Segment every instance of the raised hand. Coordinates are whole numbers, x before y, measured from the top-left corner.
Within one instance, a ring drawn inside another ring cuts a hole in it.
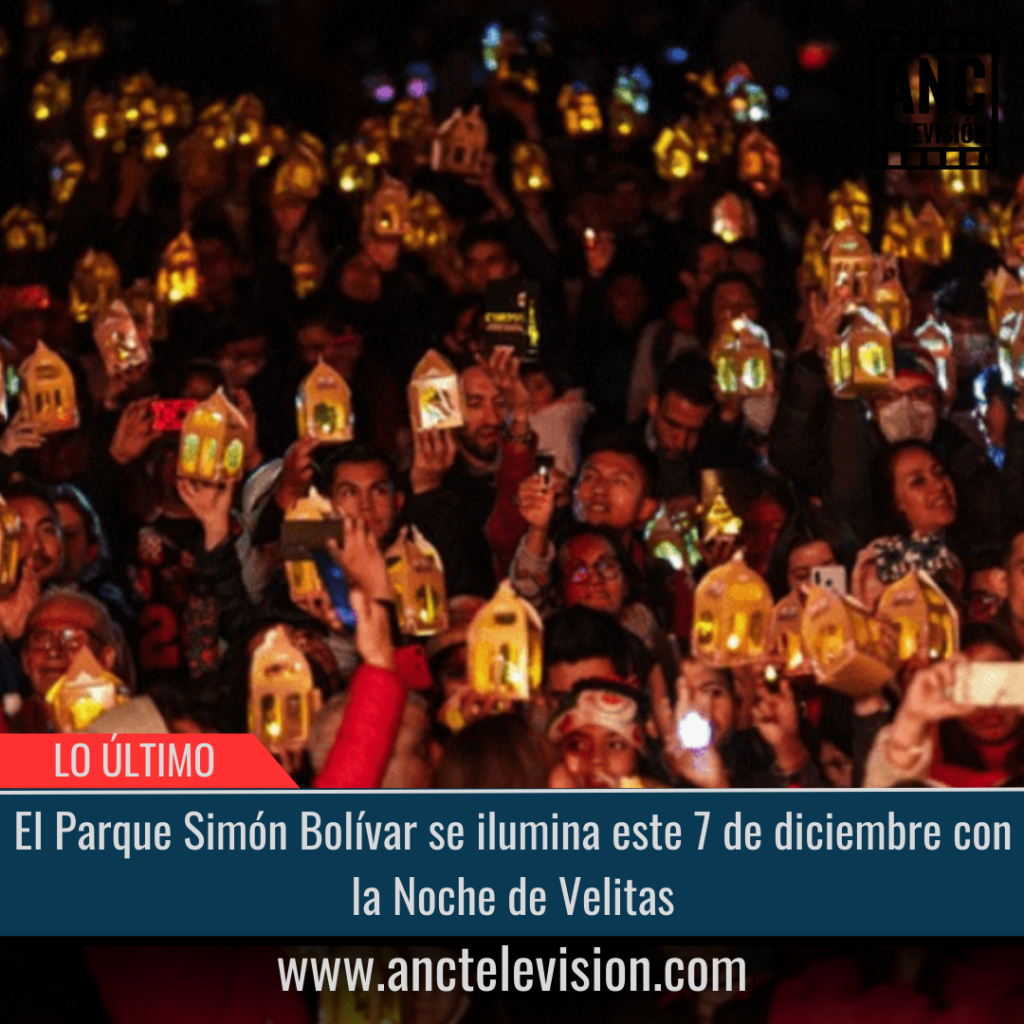
[[[177,483],[178,492],[183,502],[202,525],[204,530],[204,544],[207,551],[212,551],[229,538],[230,531],[230,512],[232,501],[232,486],[222,483],[216,484],[199,482],[179,477]]]
[[[127,465],[142,456],[153,442],[160,436],[160,432],[154,428],[154,423],[150,399],[139,399],[128,404],[121,415],[110,446],[109,453],[114,460],[121,465]]]
[[[457,447],[451,431],[445,430],[416,431],[413,438],[414,448],[413,462],[410,473],[410,485],[414,494],[421,494],[435,489],[440,486],[445,475],[454,463],[457,453]]]

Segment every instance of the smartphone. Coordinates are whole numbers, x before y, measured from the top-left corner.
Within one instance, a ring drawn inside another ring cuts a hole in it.
[[[811,569],[811,583],[816,587],[830,591],[837,595],[844,596],[848,594],[846,572],[843,566],[818,566]]]
[[[966,662],[955,664],[953,689],[949,696],[958,703],[980,707],[1007,707],[1024,708],[1024,664],[1017,662]]]
[[[343,525],[341,520],[285,520],[282,524],[280,536],[280,545],[282,558],[287,561],[315,560],[314,556],[319,552],[325,552],[328,539],[334,539],[340,546],[343,542]]]
[[[326,551],[321,549],[313,551],[312,556],[336,614],[341,622],[350,629],[355,627],[357,618],[351,604],[348,583],[341,568],[333,560]],[[341,523],[337,522],[339,529],[339,538]],[[332,521],[322,521],[326,524]],[[307,525],[317,525],[312,523]]]
[[[553,453],[548,452],[538,451],[535,456],[534,469],[534,473],[542,478],[545,487],[550,487],[552,480],[551,475],[555,465],[555,457]]]
[[[180,432],[188,414],[197,403],[196,399],[159,399],[151,401],[150,406],[153,418],[153,426],[155,430],[165,432]]]

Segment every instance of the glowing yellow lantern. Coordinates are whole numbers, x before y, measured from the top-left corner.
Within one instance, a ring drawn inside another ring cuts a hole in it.
[[[714,162],[720,159],[726,149],[731,150],[731,140],[724,129],[720,131],[715,122],[707,112],[700,114],[687,130],[694,142],[696,149],[697,162],[704,163]],[[684,124],[689,124],[688,119],[684,119]]]
[[[63,65],[73,58],[73,51],[74,39],[70,30],[62,26],[54,26],[50,31],[48,41],[48,60],[55,65]]]
[[[707,542],[719,538],[733,538],[739,535],[743,527],[743,520],[733,512],[725,493],[725,487],[720,473],[716,470],[701,470],[701,500],[699,508],[703,525],[703,540]]]
[[[296,398],[299,437],[314,437],[323,443],[343,442],[353,440],[353,418],[350,387],[340,373],[319,359],[315,367],[299,386]]]
[[[952,250],[952,233],[948,225],[932,202],[926,202],[918,215],[909,226],[909,249],[911,258],[932,266],[938,266],[950,258]]]
[[[871,202],[870,195],[862,184],[847,180],[842,183],[840,187],[829,194],[828,199],[832,232],[840,233],[851,227],[867,236],[871,230]]]
[[[900,279],[898,262],[895,257],[881,256],[876,263],[875,273],[876,283],[871,295],[870,308],[883,320],[891,334],[897,334],[909,326],[911,317],[911,305]]]
[[[89,646],[85,645],[76,652],[66,672],[51,687],[44,697],[50,706],[58,728],[62,733],[81,732],[104,712],[127,700],[127,696],[123,694],[121,681],[99,663]]]
[[[1024,311],[1024,294],[1017,279],[1001,265],[996,272],[989,271],[986,275],[984,284],[988,297],[988,324],[993,335],[998,335],[1008,314]]]
[[[138,369],[147,365],[151,358],[150,348],[124,303],[115,299],[103,312],[94,329],[94,338],[108,375],[116,375],[131,369]]]
[[[830,353],[829,377],[832,388],[838,394],[869,394],[887,389],[894,377],[894,365],[891,335],[883,320],[866,307],[859,307],[852,322]]]
[[[373,186],[373,171],[367,160],[367,155],[362,143],[340,143],[335,149],[332,156],[332,167],[335,183],[340,192],[347,194],[366,191]]]
[[[19,547],[22,524],[20,517],[0,496],[0,595],[6,596],[13,592],[18,582]]]
[[[119,270],[112,257],[107,253],[89,249],[75,264],[69,291],[69,310],[77,322],[84,323],[97,315],[101,315],[115,298],[120,294],[121,286]]]
[[[637,134],[643,125],[642,118],[636,111],[632,103],[618,96],[613,96],[609,102],[608,111],[608,132],[611,139],[628,139]]]
[[[46,71],[32,89],[31,109],[33,117],[39,121],[53,120],[62,116],[70,109],[72,95],[70,81],[62,78],[52,71]]]
[[[774,606],[771,623],[771,653],[784,661],[786,671],[791,674],[798,674],[806,669],[802,632],[803,605],[799,593],[794,591],[788,594]]]
[[[573,138],[600,133],[603,128],[603,120],[601,110],[596,97],[589,89],[577,90],[573,85],[567,84],[562,88],[558,100],[558,107],[562,111],[565,130],[569,137]]]
[[[97,26],[91,25],[81,29],[75,39],[72,48],[72,59],[79,60],[95,60],[101,58],[105,51],[105,41],[103,33]]]
[[[976,144],[968,143],[965,149],[960,150],[964,164],[953,167],[948,167],[939,171],[939,184],[945,198],[953,200],[969,196],[983,196],[988,194],[988,183],[987,170],[980,165],[980,149]]]
[[[512,182],[514,191],[520,195],[552,190],[553,185],[552,178],[546,152],[538,143],[520,142],[515,145],[512,154]]]
[[[764,580],[744,563],[741,553],[737,553],[730,561],[712,570],[702,579],[695,592],[691,653],[698,659],[720,667],[741,665],[764,657],[770,653],[770,628],[773,606],[770,590]]]
[[[41,433],[47,434],[76,429],[79,425],[79,413],[77,405],[74,379],[66,362],[39,340],[33,354],[23,361],[19,368],[21,409],[26,420],[35,424]]]
[[[254,94],[243,94],[237,98],[231,109],[231,114],[234,121],[234,137],[238,145],[244,147],[256,145],[262,137],[265,114],[263,104]]]
[[[330,600],[315,562],[311,559],[286,559],[284,563],[290,598],[297,606],[314,615],[319,610],[330,606]],[[317,491],[316,487],[311,487],[308,495],[298,500],[284,515],[287,522],[318,522],[337,518],[329,501]]]
[[[419,157],[427,157],[435,132],[435,127],[429,97],[405,97],[396,103],[388,121],[388,136],[392,141],[406,144]]]
[[[395,542],[384,554],[400,632],[406,636],[432,636],[448,629],[447,597],[443,566],[438,552],[422,535],[415,526],[402,527]]]
[[[900,580],[888,586],[881,596],[878,606],[878,617],[892,624],[898,632],[899,661],[908,661],[918,654],[925,654],[929,661],[946,660],[959,650],[959,620],[955,607],[942,590],[926,572],[910,572]]]
[[[119,108],[117,101],[112,95],[102,93],[94,89],[87,98],[84,105],[84,114],[86,126],[91,138],[97,142],[115,142],[124,138],[126,127],[123,115]]]
[[[948,326],[929,315],[919,328],[914,333],[916,344],[930,353],[935,361],[937,369],[939,387],[949,399],[955,398],[956,384],[956,367],[952,331]]]
[[[382,181],[364,208],[364,228],[368,234],[379,239],[401,240],[408,230],[409,224],[409,195],[405,185],[385,173]]]
[[[891,206],[886,214],[883,225],[883,232],[880,249],[883,254],[902,259],[909,257],[909,227],[903,212]]]
[[[322,275],[322,262],[320,254],[312,240],[305,234],[300,236],[288,260],[291,269],[295,293],[299,299],[303,299],[319,287]]]
[[[755,129],[743,136],[738,147],[738,180],[748,183],[755,194],[762,197],[771,196],[779,186],[781,181],[781,162],[777,147],[767,136]]]
[[[388,127],[387,122],[382,118],[368,118],[361,123],[357,135],[357,141],[361,143],[366,154],[366,161],[371,167],[386,166],[390,161],[390,153]]]
[[[232,111],[223,100],[219,100],[209,105],[200,112],[198,119],[198,129],[203,131],[212,147],[217,150],[227,150],[233,147],[235,140],[235,119]]]
[[[870,299],[874,259],[869,242],[855,227],[848,227],[829,238],[826,247],[828,262],[828,293],[830,300],[836,296],[840,288],[848,289],[850,300],[856,303],[867,303]]]
[[[181,477],[205,483],[233,481],[243,475],[245,460],[244,438],[247,430],[247,423],[242,413],[228,401],[222,388],[218,388],[210,398],[194,406],[188,413],[182,426],[178,457],[178,472]]]
[[[419,192],[410,200],[408,229],[403,237],[403,245],[409,250],[415,252],[432,251],[446,245],[449,239],[448,219],[445,210],[437,198],[429,192]]]
[[[315,149],[303,144],[296,144],[292,149],[288,156],[278,169],[274,177],[273,196],[306,202],[314,200],[327,180],[327,171],[320,153]]]
[[[804,648],[819,683],[855,699],[877,693],[893,678],[896,637],[892,625],[871,616],[869,610],[852,598],[839,595],[828,589],[810,587],[803,612],[802,633]]]
[[[122,83],[119,100],[119,107],[126,123],[131,127],[142,127],[141,122],[143,115],[144,100],[153,96],[156,88],[155,82],[149,74],[143,72],[131,76]]]
[[[435,350],[431,349],[420,359],[415,368],[408,387],[408,403],[414,431],[460,428],[464,424],[461,391],[457,374],[453,366]]]
[[[186,300],[196,298],[199,290],[198,260],[195,246],[188,231],[183,231],[168,246],[163,253],[156,283],[158,299],[173,305]]]
[[[653,147],[656,170],[660,178],[670,182],[686,180],[693,172],[696,159],[696,144],[682,122],[675,125],[664,128],[658,137]]]
[[[716,334],[710,346],[709,356],[715,368],[719,388],[725,394],[749,396],[766,394],[772,390],[773,372],[770,342],[767,332],[744,315],[727,322]]]
[[[187,92],[166,87],[159,87],[155,93],[156,115],[157,127],[164,130],[188,128],[191,124],[193,117],[193,111],[190,98]]]
[[[320,692],[314,687],[311,669],[305,655],[291,642],[285,628],[278,626],[269,629],[252,655],[249,679],[249,729],[270,750],[301,747],[309,738],[310,724],[320,705]]]
[[[3,234],[5,247],[8,252],[41,251],[47,247],[47,237],[42,220],[33,212],[26,207],[16,206],[8,210],[0,222],[0,228]]]
[[[51,196],[54,202],[59,205],[63,205],[70,201],[84,173],[84,162],[79,154],[68,142],[60,147],[54,159],[54,163],[51,173]]]
[[[825,248],[828,238],[826,231],[817,221],[812,221],[804,238],[801,267],[801,280],[804,285],[824,286],[827,280],[827,269],[825,255]]]
[[[478,692],[495,694],[506,699],[527,700],[540,686],[543,672],[542,651],[542,622],[533,606],[516,595],[508,580],[500,583],[494,598],[480,609],[469,626],[467,637],[467,672],[473,688]]]
[[[161,131],[154,130],[146,133],[144,137],[141,153],[144,161],[151,163],[155,163],[166,159],[169,154],[169,149]]]
[[[727,192],[713,204],[711,231],[729,245],[743,238],[754,237],[757,233],[757,225],[753,209],[749,203],[733,192]]]
[[[651,557],[667,562],[678,572],[686,567],[694,568],[701,562],[701,555],[698,547],[700,538],[699,520],[684,509],[671,514],[666,504],[662,504],[643,529],[646,548]]]
[[[452,114],[438,129],[432,145],[431,156],[431,168],[436,171],[471,176],[478,175],[481,171],[488,140],[487,127],[481,116],[479,107],[475,106],[465,116],[459,107]]]

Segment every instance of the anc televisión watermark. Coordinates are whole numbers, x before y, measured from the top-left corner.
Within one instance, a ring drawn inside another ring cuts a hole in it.
[[[873,32],[871,51],[870,162],[874,168],[905,167],[951,168],[956,167],[996,168],[998,156],[998,59],[996,33],[983,31],[949,32]]]

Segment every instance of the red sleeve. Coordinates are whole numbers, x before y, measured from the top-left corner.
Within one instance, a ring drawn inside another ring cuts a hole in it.
[[[536,436],[532,435],[529,444],[518,444],[508,443],[503,446],[501,459],[496,476],[497,495],[494,508],[487,525],[487,535],[493,554],[497,579],[504,579],[508,574],[517,545],[527,529],[527,524],[518,511],[515,500],[520,484],[533,472],[536,452]]]
[[[397,672],[361,664],[354,673],[350,686],[350,698],[334,743],[322,771],[314,780],[314,788],[348,789],[378,788],[382,780],[400,727],[406,696],[405,684]]]

